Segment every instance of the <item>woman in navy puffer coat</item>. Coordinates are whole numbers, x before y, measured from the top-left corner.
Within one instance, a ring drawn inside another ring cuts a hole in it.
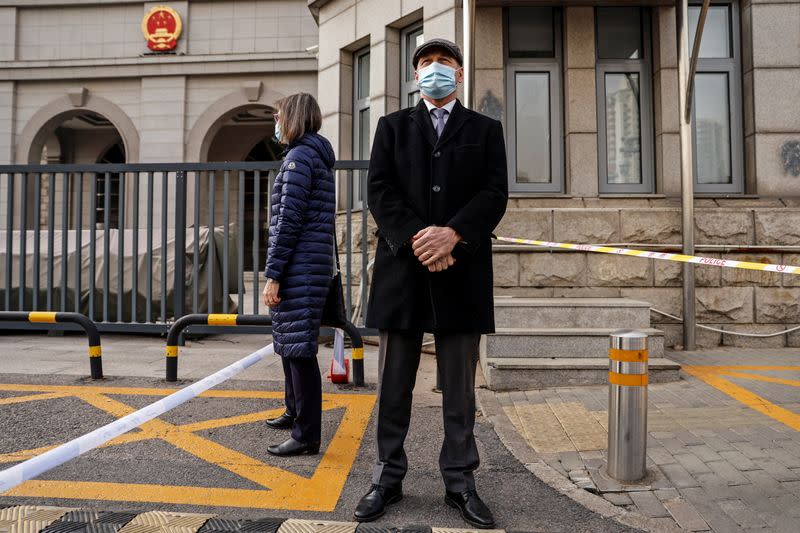
[[[300,93],[277,102],[276,135],[281,142],[289,146],[272,190],[267,263],[265,273],[267,280],[263,295],[265,304],[270,308],[275,353],[282,357],[285,377],[286,413],[267,422],[272,428],[292,429],[291,438],[279,445],[268,447],[270,453],[283,456],[318,453],[321,435],[321,377],[317,360],[318,338],[323,308],[333,274],[335,199],[335,189],[332,168],[336,158],[329,141],[317,133],[321,125],[321,115],[318,105],[311,95]]]

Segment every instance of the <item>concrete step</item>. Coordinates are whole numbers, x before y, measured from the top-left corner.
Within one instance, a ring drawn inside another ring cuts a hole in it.
[[[625,329],[650,327],[650,303],[622,298],[534,298],[496,297],[494,306],[496,326],[500,328],[608,328]]]
[[[609,361],[592,358],[553,359],[543,358],[489,358],[483,361],[483,368],[488,388],[496,391],[519,390],[529,390],[541,388],[608,384]],[[680,364],[665,358],[654,358],[649,360],[649,383],[658,383],[675,381],[679,379]]]
[[[482,358],[553,358],[562,359],[587,358],[608,359],[609,335],[620,328],[498,328],[495,334],[487,335],[481,353]],[[649,335],[649,352],[651,358],[662,357],[664,352],[664,335],[662,331],[647,327],[635,328]]]

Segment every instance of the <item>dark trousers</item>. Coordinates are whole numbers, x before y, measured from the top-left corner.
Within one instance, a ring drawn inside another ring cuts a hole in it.
[[[459,492],[475,488],[473,472],[479,465],[479,457],[474,436],[475,408],[474,382],[479,348],[480,335],[435,333],[438,372],[441,377],[443,409],[444,437],[439,459],[440,470],[447,490]],[[413,390],[419,364],[423,332],[380,331],[377,445],[378,458],[373,474],[373,483],[391,487],[400,487],[409,463],[403,446],[410,423]]]
[[[319,443],[321,439],[321,425],[322,405],[321,376],[316,358],[294,358],[282,357],[283,368],[285,377],[285,400],[287,412],[295,417],[291,435],[295,440],[305,443]]]

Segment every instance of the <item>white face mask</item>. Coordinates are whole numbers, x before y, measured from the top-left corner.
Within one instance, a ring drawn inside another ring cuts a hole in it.
[[[275,131],[274,135],[275,139],[280,143],[282,139],[282,135],[280,127],[280,122],[276,121],[275,124]]]

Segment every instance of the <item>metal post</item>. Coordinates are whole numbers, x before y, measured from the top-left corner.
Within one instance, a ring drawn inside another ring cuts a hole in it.
[[[610,339],[609,362],[608,456],[607,472],[613,479],[631,482],[641,480],[646,474],[647,413],[648,355],[648,336],[644,333],[631,330],[622,330],[612,334]]]
[[[185,299],[186,271],[185,264],[187,217],[186,209],[187,183],[186,171],[180,170],[176,174],[175,222],[175,249],[174,253],[175,261],[174,284],[174,311],[173,315],[176,320],[184,315]],[[196,283],[196,279],[193,279],[193,283]],[[164,223],[166,226],[166,219]]]
[[[693,164],[692,119],[688,94],[689,82],[691,78],[688,45],[688,0],[676,0],[678,56],[679,93],[681,156],[682,234],[683,244],[682,250],[684,255],[694,255],[694,217],[693,194]],[[696,325],[695,310],[695,288],[694,265],[690,263],[683,263],[683,304],[684,350],[695,350],[695,329]]]
[[[464,68],[464,105],[470,109],[474,107],[474,48],[475,26],[475,0],[463,0],[462,9],[463,42]]]

